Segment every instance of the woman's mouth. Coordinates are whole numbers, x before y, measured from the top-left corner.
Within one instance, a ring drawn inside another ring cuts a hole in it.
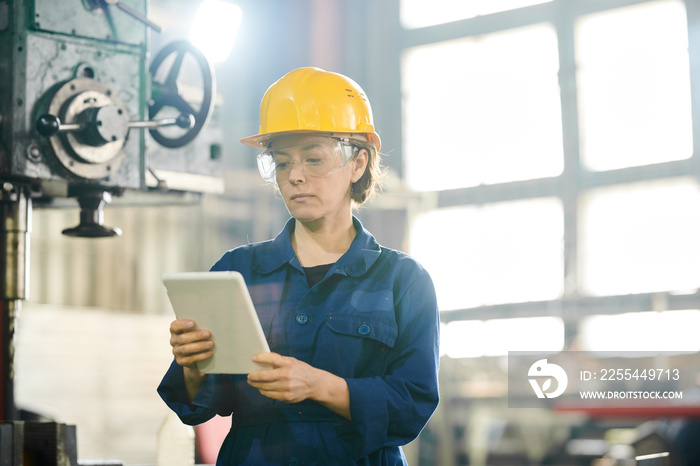
[[[313,197],[311,194],[301,193],[299,194],[292,195],[290,199],[294,201],[294,200],[298,200],[300,201]]]

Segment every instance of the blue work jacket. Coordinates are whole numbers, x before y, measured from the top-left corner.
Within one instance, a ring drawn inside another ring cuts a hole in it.
[[[173,362],[158,388],[159,394],[184,423],[194,425],[207,421],[215,415],[232,416],[232,427],[220,450],[216,465],[342,465],[346,464],[387,465],[406,464],[400,446],[412,441],[426,424],[438,404],[439,323],[434,287],[428,274],[414,259],[403,253],[380,246],[354,217],[357,234],[349,249],[331,268],[322,280],[311,288],[289,240],[296,224],[292,218],[275,240],[243,246],[229,251],[212,267],[212,271],[238,270],[245,279],[271,350],[284,356],[290,356],[346,379],[349,390],[351,422],[313,401],[287,404],[263,396],[246,382],[246,375],[208,374],[192,403],[186,394],[182,368]]]

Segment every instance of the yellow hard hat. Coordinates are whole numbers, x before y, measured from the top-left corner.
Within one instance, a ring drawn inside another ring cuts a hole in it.
[[[271,137],[289,133],[316,132],[365,134],[379,152],[381,141],[374,127],[372,110],[369,101],[361,87],[351,79],[343,75],[312,67],[306,67],[292,70],[269,87],[262,100],[260,110],[260,128],[258,134],[241,139],[241,143],[255,147],[266,147]]]

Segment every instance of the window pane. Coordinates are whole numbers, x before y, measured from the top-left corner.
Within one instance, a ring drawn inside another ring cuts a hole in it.
[[[548,2],[552,0],[434,0],[430,1],[420,0],[401,0],[400,7],[401,23],[406,28],[418,28],[460,20],[509,10]]]
[[[403,56],[404,142],[405,178],[410,188],[417,190],[447,189],[559,175],[563,167],[560,102],[557,77],[558,63],[556,34],[551,26],[541,24],[494,34],[408,49]]]
[[[674,0],[639,5],[587,16],[578,21],[576,26],[576,51],[581,151],[584,164],[592,170],[605,170],[689,158],[692,154],[692,144],[688,44],[686,16],[682,2]]]
[[[410,253],[429,270],[435,284],[440,310],[451,310],[489,304],[555,299],[561,296],[563,283],[563,215],[561,203],[553,198],[436,210],[420,215],[413,223],[410,234]]]
[[[684,351],[693,352],[700,351],[700,342],[697,331],[700,326],[700,311],[695,310],[679,311],[648,312],[628,313],[617,315],[596,315],[583,318],[580,325],[579,339],[582,351],[664,351]]]
[[[695,180],[683,179],[597,189],[584,194],[581,199],[580,242],[580,258],[581,284],[584,292],[594,295],[611,295],[672,290],[686,291],[700,286],[700,202],[700,188]]]
[[[457,358],[506,355],[510,351],[523,351],[552,352],[561,351],[564,346],[564,324],[562,319],[558,317],[535,317],[531,318],[519,318],[465,321],[454,321],[446,324],[441,333],[441,352],[452,358]]]

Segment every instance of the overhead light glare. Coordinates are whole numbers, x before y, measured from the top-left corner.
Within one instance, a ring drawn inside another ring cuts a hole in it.
[[[239,6],[223,0],[204,0],[196,13],[190,35],[190,42],[202,51],[207,58],[215,63],[223,62],[230,54],[238,34],[242,18],[242,11]]]

